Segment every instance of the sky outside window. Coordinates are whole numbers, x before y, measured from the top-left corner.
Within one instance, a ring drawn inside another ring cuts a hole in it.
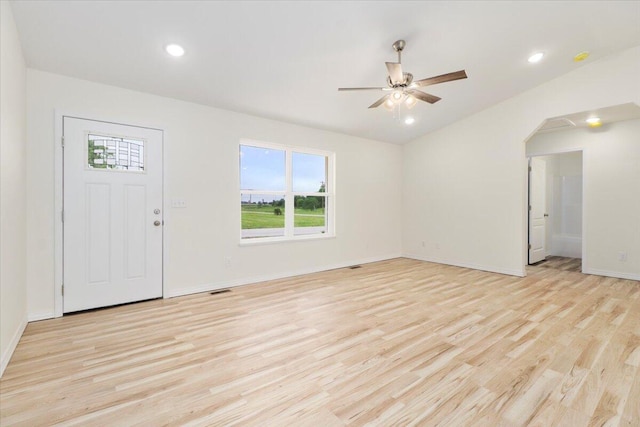
[[[292,159],[293,192],[318,192],[322,184],[326,182],[326,157],[321,155],[317,155],[293,152]]]
[[[286,191],[285,174],[285,151],[281,150],[241,145],[240,150],[240,184],[241,190]],[[292,168],[293,192],[318,192],[322,184],[326,182],[326,156],[318,155],[292,152]]]
[[[240,186],[242,190],[286,191],[285,178],[285,151],[242,145],[240,147],[240,166],[241,170],[240,177]]]

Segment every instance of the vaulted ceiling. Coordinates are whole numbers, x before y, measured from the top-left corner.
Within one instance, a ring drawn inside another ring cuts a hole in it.
[[[176,1],[12,1],[12,6],[28,67],[316,128],[401,144],[446,125],[556,77],[621,50],[640,44],[640,2],[617,1],[512,1],[374,2]],[[408,125],[383,108],[367,109],[383,93],[373,92],[338,92],[337,87],[384,86],[387,73],[384,62],[398,59],[390,45],[399,38],[407,41],[402,67],[419,79],[465,68],[469,78],[424,88],[443,99],[434,105],[423,103],[401,114],[415,116],[415,124]],[[183,45],[187,53],[181,58],[170,57],[163,49],[169,42]],[[546,54],[538,64],[528,63],[527,58],[539,50]],[[580,51],[590,51],[589,58],[579,63],[572,60]]]

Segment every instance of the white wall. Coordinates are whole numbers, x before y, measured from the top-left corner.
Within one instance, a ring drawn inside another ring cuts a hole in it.
[[[395,145],[302,127],[38,71],[29,69],[27,74],[28,163],[28,290],[29,314],[32,319],[51,317],[54,313],[54,223],[56,216],[54,201],[55,110],[91,118],[165,128],[165,207],[171,199],[186,200],[186,209],[169,209],[165,214],[165,233],[167,246],[165,288],[170,296],[284,276],[401,256],[401,175],[402,147]],[[238,167],[238,146],[240,137],[281,144],[291,144],[336,152],[336,238],[239,247],[240,206]],[[231,257],[230,267],[225,267],[225,257]]]
[[[545,256],[559,256],[575,258],[582,258],[582,151],[564,153],[538,157],[546,162],[546,211],[549,215],[546,226],[545,247]],[[526,152],[529,153],[529,145]]]
[[[631,120],[604,125],[596,129],[582,128],[535,135],[527,144],[527,154],[560,152],[577,149],[583,149],[584,163],[583,177],[584,189],[584,228],[585,252],[583,262],[583,272],[640,280],[640,120]],[[620,253],[626,253],[626,261],[620,260]]]
[[[25,197],[26,185],[26,68],[11,9],[9,2],[1,1],[0,7],[0,203],[0,376],[3,373],[26,325],[27,318],[26,285],[26,201]]]
[[[524,142],[546,118],[631,102],[640,103],[640,46],[583,66],[571,72],[442,129],[412,141],[404,147],[403,248],[405,256],[515,275],[525,275],[527,230],[527,165]],[[626,212],[620,212],[618,226],[623,229],[633,228],[637,221],[632,221]],[[638,256],[640,245],[629,248],[629,258]],[[473,70],[468,70],[469,78],[473,79]],[[604,175],[616,172],[603,170]]]

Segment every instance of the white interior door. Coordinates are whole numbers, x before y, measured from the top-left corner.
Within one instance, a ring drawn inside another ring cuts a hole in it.
[[[63,306],[64,313],[154,298],[162,296],[162,241],[163,237],[162,192],[162,131],[158,130],[76,118],[63,117],[64,148],[63,219],[64,246],[63,251]]]
[[[533,264],[545,259],[546,218],[546,164],[544,160],[534,157],[530,159],[529,182],[529,264]]]

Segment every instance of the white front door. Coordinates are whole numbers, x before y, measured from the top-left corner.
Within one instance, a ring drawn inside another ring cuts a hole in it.
[[[162,154],[163,134],[160,130],[68,117],[63,117],[64,148],[63,217],[64,236],[63,259],[64,313],[154,298],[162,297],[162,241],[163,237],[162,190]]]
[[[545,259],[546,217],[546,165],[545,161],[534,157],[530,159],[529,180],[529,264],[533,264]]]

